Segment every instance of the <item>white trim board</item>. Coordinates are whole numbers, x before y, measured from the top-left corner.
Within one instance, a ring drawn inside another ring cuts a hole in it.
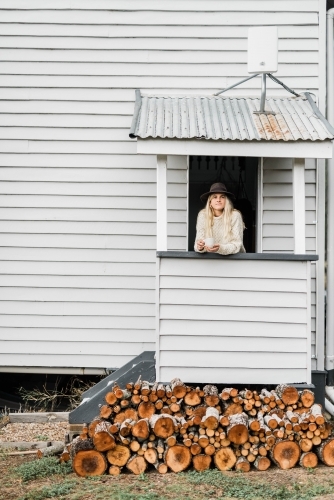
[[[328,140],[322,141],[298,141],[292,142],[274,141],[219,141],[195,139],[143,139],[137,138],[137,154],[178,155],[240,156],[288,158],[332,158],[332,141]]]

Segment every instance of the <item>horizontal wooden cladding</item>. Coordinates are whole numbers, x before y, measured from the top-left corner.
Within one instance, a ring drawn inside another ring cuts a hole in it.
[[[92,305],[94,303],[106,304],[111,303],[137,304],[155,304],[155,296],[153,290],[123,289],[118,288],[112,289],[88,289],[62,288],[8,287],[0,286],[0,301],[37,302],[57,302],[80,303],[88,303]]]
[[[132,117],[134,108],[134,102],[100,102],[67,101],[61,102],[57,101],[27,100],[14,101],[6,100],[2,100],[0,103],[0,113],[25,114],[25,113],[42,114],[82,114],[105,115],[127,115]]]
[[[246,322],[257,322],[262,321],[276,323],[284,323],[288,322],[295,323],[306,323],[307,319],[307,312],[305,308],[263,307],[253,307],[247,308],[240,304],[240,306],[206,306],[176,305],[160,305],[160,319],[171,319],[190,320],[192,319],[206,321],[237,321],[241,319]]]
[[[249,324],[245,322],[240,317],[232,320],[225,320],[223,330],[221,321],[214,320],[208,321],[191,319],[189,320],[179,320],[173,319],[160,321],[160,342],[164,336],[183,336],[192,337],[188,341],[188,351],[191,346],[193,341],[197,342],[195,337],[203,338],[203,332],[208,332],[209,336],[216,337],[226,334],[227,337],[254,337],[254,331],[257,337],[270,338],[280,338],[283,345],[286,338],[297,338],[301,339],[306,338],[307,334],[306,324],[277,323],[266,322],[261,320],[257,322],[252,322],[251,329]],[[214,345],[211,344],[214,350]]]
[[[199,64],[194,62],[189,64],[141,63],[127,63],[121,62],[117,63],[91,62],[30,62],[17,61],[11,62],[3,61],[0,67],[0,74],[5,75],[63,75],[74,76],[78,75],[87,76],[120,76],[125,79],[128,76],[139,76],[143,75],[157,77],[161,76],[178,77],[202,77],[206,75],[214,76],[244,76],[247,72],[247,67],[246,60],[243,64],[229,63],[213,64],[215,63]],[[308,76],[313,77],[318,75],[318,63],[301,63],[297,65],[287,64],[280,64],[278,77]]]
[[[264,369],[301,369],[305,368],[307,363],[306,359],[307,357],[306,352],[299,353],[293,352],[258,352],[254,353],[246,352],[207,351],[203,350],[202,352],[194,351],[189,348],[186,358],[183,351],[160,351],[160,366],[167,366],[202,367],[217,367],[217,369],[223,366],[225,368],[246,368],[255,369],[260,366]],[[210,345],[207,349],[211,349]]]
[[[264,210],[262,219],[264,224],[293,224],[293,210]],[[315,210],[306,210],[305,217],[306,215],[306,224],[315,224],[317,215]]]
[[[295,383],[305,383],[307,380],[307,373],[306,369],[299,369],[293,368],[288,369],[256,368],[252,369],[243,367],[227,368],[205,367],[185,367],[182,362],[180,366],[174,367],[166,366],[162,366],[160,370],[160,380],[167,382],[176,377],[180,377],[190,383],[210,383],[215,384],[220,383],[226,385],[231,385],[235,384],[237,379],[240,383],[247,384],[261,384],[265,381],[266,384]]]
[[[155,263],[156,258],[156,254],[155,250],[115,249],[88,249],[50,248],[5,247],[0,245],[0,259],[5,260],[43,261],[92,262],[118,262],[129,263],[133,262],[140,263]]]
[[[41,24],[32,19],[29,24],[16,21],[9,23],[4,23],[0,22],[0,35],[30,36],[37,37],[45,36],[50,37],[92,38],[121,38],[125,37],[130,38],[138,37],[143,38],[190,38],[235,39],[242,38],[247,39],[248,35],[248,25],[224,25],[223,30],[221,25],[213,25],[207,26],[200,22],[198,26],[178,26],[174,25],[171,31],[170,26],[141,24],[133,25],[115,25],[111,26],[107,23],[103,25],[95,25],[90,22],[84,25],[80,25],[75,23],[71,24]],[[278,27],[279,38],[288,39],[300,38],[311,39],[317,39],[319,34],[317,25],[309,25],[283,24]]]
[[[133,329],[123,330],[115,328],[105,329],[78,329],[72,328],[68,329],[46,328],[8,328],[2,327],[0,330],[0,341],[8,341],[35,341],[56,340],[60,342],[67,342],[80,341],[90,343],[95,343],[97,338],[99,342],[110,342],[112,347],[115,342],[123,346],[123,351],[129,343],[144,344],[145,348],[142,350],[148,350],[148,343],[152,345],[155,341],[155,334],[154,330],[141,330],[139,335],[137,330]],[[138,340],[140,334],[140,341]],[[120,343],[120,337],[122,340]]]
[[[137,46],[137,39],[134,38],[130,47],[126,50],[97,50],[77,50],[69,49],[65,50],[57,49],[22,49],[18,48],[14,49],[1,49],[0,61],[19,62],[72,62],[77,63],[81,62],[88,63],[114,63],[118,62],[122,63],[173,64],[210,64],[214,63],[219,64],[247,64],[247,46],[244,46],[243,50],[237,50],[233,45],[233,51],[231,45],[224,50],[218,50],[216,46],[212,51],[211,47],[188,50],[184,49],[182,41],[182,50],[157,50],[157,48],[145,50],[139,50]],[[312,50],[294,51],[293,42],[291,44],[290,51],[278,51],[278,60],[279,64],[292,63],[296,64],[309,63],[318,63],[319,57],[317,49]],[[214,45],[212,39],[210,44]]]
[[[116,141],[129,142],[133,141],[129,137],[129,128],[72,128],[68,127],[62,128],[40,127],[36,126],[32,127],[26,126],[13,126],[1,127],[0,125],[0,138],[14,140],[20,139],[27,140],[69,141]],[[35,122],[35,115],[29,115],[30,123]],[[9,120],[18,123],[20,122],[20,117],[15,120]],[[63,121],[67,119],[63,114],[62,116]]]
[[[0,181],[54,182],[85,183],[112,183],[151,184],[156,182],[156,170],[143,168],[139,169],[135,169],[129,168],[125,169],[119,168],[102,169],[94,168],[90,169],[56,168],[9,168],[3,167],[0,171]],[[185,181],[187,174],[180,171],[180,173],[175,173],[171,172],[170,177],[171,182],[175,181]],[[133,195],[134,191],[128,193]]]
[[[76,182],[24,182],[25,181],[9,182],[3,181],[0,185],[0,194],[21,194],[25,195],[32,194],[68,195],[85,196],[105,196],[148,197],[156,195],[156,187],[155,183],[141,183],[121,182],[99,183],[85,182],[81,184]]]
[[[116,276],[112,275],[96,276],[68,275],[44,275],[12,274],[2,274],[0,282],[2,287],[32,288],[47,288],[49,289],[58,288],[100,290],[104,291],[108,290],[119,289],[148,290],[155,290],[155,275],[143,277],[141,276]]]
[[[265,212],[269,210],[274,211],[276,210],[281,211],[293,211],[293,200],[292,196],[284,196],[267,196],[263,198],[263,206]],[[306,210],[311,210],[316,211],[316,200],[313,196],[311,197],[306,197],[305,204]]]
[[[215,276],[219,276],[229,278],[241,277],[252,278],[295,279],[306,279],[306,262],[276,261],[274,267],[270,261],[236,261],[225,259],[205,260],[179,259],[173,259],[163,258],[160,262],[160,275],[175,276],[175,281],[182,280],[182,276],[202,276],[206,277]]]
[[[265,224],[263,227],[263,238],[271,237],[294,238],[294,226],[291,224]],[[306,237],[311,238],[316,238],[316,227],[314,222],[306,225]]]
[[[238,307],[242,305],[244,307],[272,307],[276,304],[280,308],[302,308],[307,306],[307,298],[306,293],[289,293],[288,289],[281,292],[269,292],[260,290],[254,286],[253,291],[228,290],[222,291],[217,291],[216,289],[208,290],[204,293],[201,289],[194,290],[184,289],[160,289],[160,305],[171,305],[226,306],[231,306]],[[256,285],[261,287],[261,281],[257,280]]]
[[[145,11],[149,10],[162,11],[240,11],[250,10],[262,12],[265,10],[270,11],[274,11],[278,10],[276,2],[261,0],[253,1],[245,0],[240,1],[230,0],[224,0],[224,4],[220,4],[213,0],[206,0],[205,4],[198,0],[190,2],[186,0],[169,0],[169,2],[160,4],[152,0],[146,0],[139,2],[136,0],[129,0],[123,1],[121,5],[118,0],[94,0],[94,10],[121,11]],[[36,0],[32,0],[28,3],[24,0],[12,0],[9,7],[7,0],[1,0],[0,5],[0,9],[9,10],[25,10],[29,11],[38,10],[49,10],[53,11],[58,10],[92,10],[92,3],[88,0],[71,0],[70,7],[67,0]],[[280,9],[287,11],[318,11],[318,2],[315,0],[305,0],[302,2],[299,0],[280,0]]]
[[[0,152],[32,153],[64,153],[107,154],[136,154],[137,150],[137,146],[135,141],[131,142],[114,142],[108,141],[102,142],[72,141],[47,141],[13,140],[0,140]]]
[[[106,275],[113,276],[153,276],[155,272],[155,263],[140,263],[140,265],[134,262],[129,263],[91,262],[54,262],[14,261],[0,261],[0,274],[28,274],[61,275],[74,276],[72,275],[102,276]]]
[[[0,354],[0,365],[4,367],[10,366],[35,367],[44,367],[46,373],[50,367],[63,367],[62,373],[66,373],[66,367],[73,368],[77,367],[82,370],[82,367],[88,368],[115,369],[127,363],[133,359],[134,355],[112,355],[112,352],[108,353],[104,353],[97,356],[89,355],[90,354],[84,355],[79,353],[75,354],[61,354],[61,356],[56,352],[44,354],[26,353],[19,356],[16,353]]]
[[[293,189],[292,184],[280,183],[265,183],[263,189],[263,197],[283,197],[292,196],[292,191]],[[316,196],[316,185],[308,183],[305,186],[305,193],[306,197]]]
[[[119,196],[111,197],[103,196],[93,197],[95,196],[55,195],[34,194],[28,195],[10,195],[0,194],[0,207],[10,207],[14,209],[22,207],[29,208],[74,209],[72,208],[85,209],[105,209],[109,210],[120,209],[133,210],[131,209],[146,210],[154,210],[156,206],[156,197],[125,197]],[[186,209],[186,199],[182,198],[170,198],[168,201],[168,209],[177,211]]]
[[[81,339],[73,341],[62,342],[55,338],[42,341],[26,340],[17,341],[15,338],[11,340],[1,340],[1,354],[8,354],[16,353],[22,355],[31,352],[36,355],[41,354],[47,355],[56,353],[61,356],[66,355],[83,355],[98,356],[108,353],[112,356],[121,356],[125,353],[129,356],[136,356],[140,354],[145,350],[154,350],[154,343],[134,342],[129,343],[117,342],[100,341],[98,335],[93,342],[86,342]]]
[[[263,238],[263,243],[262,247],[264,252],[279,252],[294,253],[294,238],[272,237]],[[316,238],[306,238],[305,244],[307,253],[316,253]]]
[[[255,353],[262,353],[263,358],[267,352],[269,356],[273,353],[306,353],[307,349],[307,345],[306,338],[292,338],[272,337],[252,336],[248,337],[242,336],[229,336],[228,334],[223,337],[208,324],[206,330],[204,330],[202,336],[192,336],[190,344],[189,341],[189,336],[181,334],[177,336],[160,336],[159,348],[164,351],[194,352],[196,356],[199,352],[207,356],[203,352],[207,344],[208,351],[213,346],[216,352],[221,354],[225,353],[234,352],[240,353],[240,347],[242,344],[242,351],[249,354],[251,356]],[[224,324],[224,330],[229,333],[229,331]],[[240,366],[237,361],[235,366]]]
[[[292,170],[288,169],[280,170],[276,169],[270,170],[272,169],[265,169],[263,173],[263,177],[264,183],[269,184],[274,183],[285,184],[292,184]],[[305,183],[311,183],[316,182],[316,175],[315,168],[310,169],[305,169]]]
[[[87,88],[109,88],[111,87],[132,89],[139,88],[148,92],[164,89],[179,89],[183,93],[190,88],[215,90],[220,90],[239,81],[241,76],[247,73],[246,68],[239,68],[241,75],[215,76],[211,76],[209,72],[208,68],[203,67],[203,72],[206,76],[197,76],[197,70],[195,75],[191,76],[177,75],[150,75],[152,76],[130,75],[126,76],[120,75],[111,76],[105,75],[88,75],[89,67],[86,75],[70,75],[18,74],[0,74],[0,87],[6,87],[10,86],[19,87],[38,87]],[[304,89],[307,83],[309,89],[318,89],[319,80],[317,76],[306,75],[302,72],[303,68],[302,65],[296,68],[300,74],[290,76],[279,74],[280,78],[284,77],[285,84],[297,91]],[[247,82],[247,86],[243,88],[243,95],[247,94],[253,89],[258,91],[259,82],[254,79]],[[267,88],[275,91],[280,86],[270,80],[267,83]],[[316,65],[309,65],[312,67]]]
[[[141,329],[150,330],[155,328],[155,317],[133,316],[118,316],[114,315],[104,316],[85,315],[81,314],[76,316],[64,315],[47,315],[19,314],[19,310],[12,314],[0,314],[0,327],[49,328],[65,328],[100,329],[98,328],[107,329],[113,328],[120,329],[134,329],[139,330],[138,337]]]
[[[222,291],[248,291],[261,290],[267,292],[284,292],[288,290],[291,293],[305,293],[307,289],[305,280],[278,279],[264,278],[258,278],[260,279],[239,276],[239,277],[191,276],[183,276],[182,279],[177,279],[173,276],[160,276],[160,288],[162,294],[165,290],[182,290],[186,291],[190,290],[203,291],[201,290]]]
[[[1,10],[1,23],[21,23],[87,25],[109,25],[111,29],[113,25],[156,25],[174,26],[205,25],[209,26],[240,25],[270,25],[286,25],[288,20],[289,25],[318,25],[318,10],[311,12],[294,12],[289,10],[288,18],[286,13],[275,10],[270,12],[262,11],[260,19],[258,12],[252,12],[253,8],[239,12],[223,11],[219,12],[169,11],[156,12],[152,3],[152,10],[144,11],[135,10],[131,11],[112,11],[108,10],[100,11],[90,9],[86,11],[78,10],[37,10],[33,12],[16,10]]]
[[[45,114],[28,113],[24,114],[20,113],[7,113],[0,115],[0,127],[43,127],[42,133],[48,133],[44,128],[51,128],[51,133],[54,133],[53,138],[57,139],[57,132],[56,128],[61,128],[71,135],[70,128],[79,128],[82,134],[81,137],[85,137],[84,129],[106,129],[108,134],[109,141],[113,133],[112,129],[118,128],[118,130],[123,129],[127,131],[127,137],[131,122],[132,117],[128,116],[114,115],[74,114],[68,114],[68,108],[65,113],[53,114],[49,115]],[[124,136],[124,130],[115,133]],[[12,132],[8,131],[6,137]],[[20,138],[18,134],[15,138]],[[102,135],[101,140],[105,140]],[[25,137],[26,139],[31,137]]]
[[[19,234],[15,233],[3,233],[1,236],[1,246],[8,246],[42,248],[79,248],[92,249],[96,248],[101,249],[105,248],[110,249],[118,249],[131,248],[137,250],[145,249],[152,250],[156,249],[156,236],[110,235],[93,235],[71,234],[53,234],[23,233]]]
[[[154,57],[155,51],[173,51],[175,56],[182,51],[192,51],[228,52],[247,51],[247,39],[246,32],[247,28],[243,28],[244,33],[242,38],[233,38],[233,47],[229,36],[225,38],[226,25],[214,40],[210,35],[205,38],[197,38],[193,35],[186,38],[179,34],[179,38],[167,34],[148,38],[149,34],[139,37],[132,37],[126,38],[126,33],[120,34],[117,38],[100,36],[97,32],[96,37],[83,35],[75,37],[68,33],[63,36],[13,36],[7,35],[3,36],[2,31],[4,25],[0,25],[0,48],[20,52],[16,49],[35,50],[43,56],[40,49],[46,53],[50,53],[50,49],[61,51],[76,51],[77,60],[84,56],[86,60],[88,55],[80,56],[87,51],[114,51],[116,57],[116,51],[128,58],[127,51],[137,52],[149,50],[150,57]],[[286,62],[284,52],[287,58],[296,57],[293,53],[289,55],[291,50],[296,51],[318,51],[319,47],[317,39],[312,37],[312,32],[310,38],[279,38],[278,42],[279,56],[282,62]],[[235,27],[234,35],[241,28]],[[297,37],[299,31],[301,27],[296,27]],[[58,56],[51,53],[50,58]],[[101,52],[101,57],[108,57],[108,53],[104,56]],[[201,31],[204,27],[197,27]]]

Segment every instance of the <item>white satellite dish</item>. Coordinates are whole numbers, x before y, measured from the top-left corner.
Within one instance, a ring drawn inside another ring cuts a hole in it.
[[[248,33],[248,73],[273,73],[278,71],[278,31],[277,26],[265,26],[267,27],[258,26],[256,27],[250,27]]]

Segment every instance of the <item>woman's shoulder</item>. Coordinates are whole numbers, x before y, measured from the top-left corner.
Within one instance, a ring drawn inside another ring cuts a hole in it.
[[[198,213],[197,220],[200,221],[205,220],[206,218],[206,214],[204,209],[203,209]]]
[[[242,215],[240,211],[236,209],[233,209],[232,215],[232,219],[234,220],[238,220],[238,219],[242,220]]]

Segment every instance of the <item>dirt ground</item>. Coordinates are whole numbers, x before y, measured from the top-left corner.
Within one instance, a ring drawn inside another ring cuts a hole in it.
[[[297,467],[286,472],[274,467],[265,472],[251,472],[247,474],[232,472],[222,473],[216,470],[208,471],[202,475],[190,471],[182,474],[168,473],[162,476],[153,470],[142,476],[135,476],[126,472],[116,477],[106,475],[93,478],[79,478],[71,472],[65,476],[51,475],[47,477],[24,481],[17,473],[23,464],[40,462],[32,455],[14,456],[9,456],[3,451],[0,456],[0,475],[1,479],[0,500],[41,500],[54,497],[69,500],[202,500],[208,498],[226,500],[238,499],[257,500],[305,500],[334,500],[334,468],[329,468],[323,465],[313,470],[307,470]]]

